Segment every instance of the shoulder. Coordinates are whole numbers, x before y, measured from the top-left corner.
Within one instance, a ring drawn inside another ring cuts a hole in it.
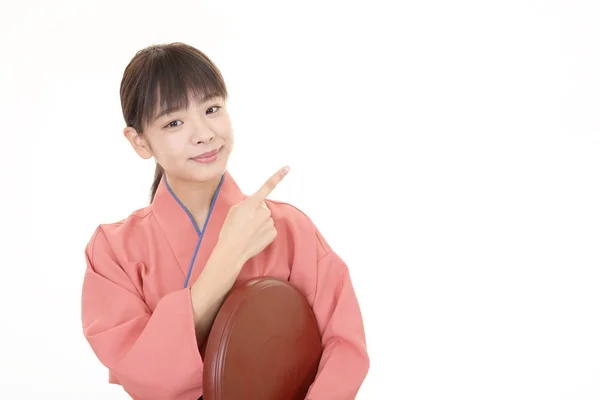
[[[302,210],[296,206],[286,202],[268,199],[265,202],[272,213],[273,218],[279,219],[289,223],[294,223],[300,228],[306,230],[314,230],[315,226],[310,217]]]
[[[265,202],[272,213],[272,217],[275,223],[285,227],[287,231],[294,233],[298,236],[304,237],[315,245],[317,249],[317,257],[319,258],[330,252],[331,248],[311,218],[305,212],[295,205],[282,201],[267,199]]]
[[[130,213],[127,217],[111,222],[104,222],[97,225],[94,230],[86,245],[86,252],[91,257],[98,252],[113,252],[124,247],[124,244],[132,241],[137,242],[136,238],[146,236],[150,230],[149,227],[153,218],[151,205],[138,209]]]

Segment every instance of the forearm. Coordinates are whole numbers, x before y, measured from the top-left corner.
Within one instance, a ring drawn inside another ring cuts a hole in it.
[[[203,271],[191,287],[191,291],[192,307],[194,315],[194,321],[198,343],[203,343],[210,331],[212,325],[220,308],[234,284],[241,268],[242,263],[239,258],[234,256],[230,253],[224,251],[217,245],[206,264]]]
[[[317,284],[312,304],[314,312],[322,334],[323,350],[317,375],[307,395],[307,399],[316,400],[340,399],[347,400],[355,398],[370,368],[370,361],[367,350],[365,332],[359,303],[351,281],[349,271],[344,261],[335,252],[331,251],[318,261]]]

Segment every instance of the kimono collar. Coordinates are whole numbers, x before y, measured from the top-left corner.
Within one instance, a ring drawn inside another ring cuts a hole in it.
[[[184,275],[186,286],[189,279],[192,283],[202,270],[199,266],[203,267],[216,244],[222,226],[230,207],[240,202],[246,197],[241,191],[237,184],[226,169],[222,177],[214,196],[208,216],[206,221],[198,221],[199,225],[196,225],[190,213],[176,196],[169,186],[165,176],[162,177],[151,205],[155,217],[164,235],[164,238],[170,246]],[[195,265],[189,274],[191,264]]]

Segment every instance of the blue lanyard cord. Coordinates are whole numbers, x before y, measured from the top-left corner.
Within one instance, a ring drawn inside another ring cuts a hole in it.
[[[224,180],[224,174],[223,174],[220,181],[212,200],[206,220],[205,218],[203,229],[200,231],[193,217],[187,208],[184,206],[171,189],[167,182],[165,176],[165,182],[168,189],[171,194],[186,213],[190,219],[199,237],[188,271],[184,286],[184,288],[187,288],[195,260],[203,238],[205,230],[220,191],[220,189]]]

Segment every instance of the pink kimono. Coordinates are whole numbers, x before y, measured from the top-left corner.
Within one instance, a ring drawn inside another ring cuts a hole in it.
[[[203,393],[202,377],[203,361],[197,346],[189,288],[200,274],[217,241],[221,227],[230,207],[246,197],[226,170],[215,195],[204,227],[199,227],[172,191],[163,176],[152,204],[135,212],[120,222],[98,225],[85,250],[87,266],[82,289],[82,321],[84,334],[97,357],[109,371],[109,382],[121,385],[134,400],[197,400]],[[302,212],[286,203],[266,199],[278,232],[276,239],[261,253],[246,262],[237,281],[259,276],[271,276],[287,280],[303,293],[312,307],[322,336],[323,352],[317,376],[306,398],[313,400],[354,399],[366,375],[370,365],[361,313],[346,264],[331,248],[309,218]]]

